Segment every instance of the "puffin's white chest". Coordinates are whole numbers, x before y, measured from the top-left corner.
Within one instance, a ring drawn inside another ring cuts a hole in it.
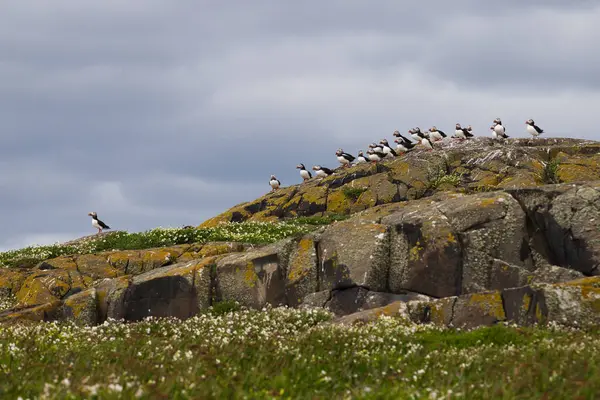
[[[351,162],[342,156],[337,156],[338,161],[343,164],[347,164]]]
[[[278,181],[276,180],[270,180],[270,186],[273,188],[278,188],[280,186]]]
[[[374,154],[368,154],[368,156],[369,160],[374,161],[379,161],[380,159],[380,157],[376,154],[372,153]]]
[[[435,132],[431,132],[429,136],[431,137],[429,138],[435,141],[439,141],[443,139],[442,135],[437,131],[433,131]]]
[[[300,174],[302,178],[309,179],[310,177],[309,172],[306,170],[300,170]]]
[[[459,129],[455,130],[455,135],[457,138],[466,139],[466,137],[465,133],[461,130],[457,130]]]
[[[503,136],[505,130],[503,126],[501,125],[495,125],[494,128],[494,132],[499,136]]]
[[[326,177],[327,175],[324,171],[320,170],[316,170],[318,171],[315,171],[315,175],[319,177]]]
[[[366,158],[365,160],[364,156],[359,156],[357,159],[356,163],[359,164],[365,163],[366,162]]]
[[[540,135],[540,133],[531,125],[527,125],[527,130],[531,135],[536,137]]]
[[[102,228],[99,223],[97,219],[92,219],[92,226],[98,229],[102,229]]]

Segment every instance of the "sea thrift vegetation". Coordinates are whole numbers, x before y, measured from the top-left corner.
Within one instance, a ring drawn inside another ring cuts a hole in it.
[[[209,311],[184,321],[172,319],[153,319],[127,324],[111,321],[95,327],[78,327],[71,324],[43,323],[27,325],[0,326],[0,397],[5,398],[145,398],[332,398],[473,399],[509,398],[593,398],[600,390],[600,383],[596,378],[600,372],[600,342],[596,331],[572,330],[558,327],[538,328],[523,328],[501,325],[468,331],[444,329],[429,325],[414,325],[400,319],[385,317],[366,325],[342,326],[332,323],[332,315],[323,310],[297,310],[286,308],[251,310],[241,308],[236,311]]]
[[[303,220],[283,222],[254,222],[230,223],[208,228],[156,228],[145,232],[131,233],[117,231],[110,234],[84,240],[72,245],[57,244],[44,246],[32,246],[17,250],[13,250],[0,253],[0,267],[8,267],[17,266],[22,262],[32,263],[59,256],[75,254],[85,254],[111,250],[137,250],[158,247],[194,243],[202,243],[218,241],[230,241],[259,244],[276,242],[287,237],[299,235],[309,232],[322,222],[319,220],[303,219]],[[325,218],[322,223],[331,222]]]

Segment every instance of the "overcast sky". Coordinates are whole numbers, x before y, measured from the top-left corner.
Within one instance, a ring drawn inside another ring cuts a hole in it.
[[[455,123],[472,124],[478,134],[488,135],[491,120],[501,116],[510,136],[525,136],[524,119],[533,118],[551,136],[599,138],[595,121],[600,103],[600,1],[487,1],[472,0],[405,2],[394,0],[323,0],[319,1],[251,0],[202,1],[198,0],[1,0],[0,5],[0,249],[67,240],[94,232],[87,212],[94,211],[113,228],[137,232],[159,226],[194,225],[238,203],[253,199],[269,190],[268,179],[272,172],[286,185],[300,182],[295,164],[338,166],[333,153],[339,146],[352,153],[372,142],[418,125],[452,131]]]

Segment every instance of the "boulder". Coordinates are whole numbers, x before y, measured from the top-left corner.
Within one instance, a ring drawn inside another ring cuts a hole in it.
[[[62,299],[87,288],[92,284],[92,279],[76,271],[59,269],[53,269],[51,270],[38,270],[31,273],[24,281],[16,295],[19,304],[24,305],[36,305],[43,304]]]
[[[327,309],[338,316],[347,315],[366,310],[384,307],[389,304],[400,302],[406,303],[417,300],[424,301],[431,300],[431,298],[415,293],[408,292],[401,294],[397,294],[382,292],[377,292],[369,291],[361,287],[354,287],[341,290],[333,290],[324,306]]]
[[[254,308],[261,308],[267,304],[276,305],[287,305],[286,294],[287,274],[289,257],[297,242],[291,239],[287,239],[271,245],[237,254],[228,255],[219,260],[216,265],[215,297],[218,301],[229,300],[236,300],[242,305]]]
[[[571,184],[549,185],[537,188],[523,189],[509,192],[513,197],[517,199],[527,214],[532,242],[536,249],[550,264],[579,271],[588,275],[600,274],[600,207],[600,182],[585,184]]]
[[[409,319],[409,315],[407,303],[402,301],[397,301],[382,307],[356,312],[339,318],[334,321],[335,323],[343,325],[349,325],[373,322],[384,316]]]
[[[87,326],[92,326],[97,324],[99,320],[97,292],[95,288],[91,288],[75,294],[74,294],[63,301],[61,319],[74,321],[77,324]]]
[[[386,291],[389,262],[389,236],[387,227],[381,224],[367,223],[353,219],[335,223],[327,227],[323,233],[318,236],[317,250],[318,256],[318,286],[319,290],[329,289],[334,290],[360,286],[368,290],[377,291]]]
[[[302,302],[298,307],[304,309],[319,308],[324,308],[329,300],[331,300],[332,294],[330,290],[324,290],[306,295],[302,300]]]
[[[583,278],[585,276],[580,272],[575,270],[551,265],[539,267],[528,276],[528,283],[534,284],[539,283],[557,283],[566,282]]]
[[[60,300],[54,300],[44,304],[29,306],[23,306],[3,311],[0,312],[0,323],[11,323],[27,321],[33,322],[50,321],[55,320],[60,314],[60,310],[62,303]]]
[[[287,304],[292,307],[304,304],[304,300],[307,296],[319,291],[317,251],[317,244],[314,235],[307,235],[298,241],[293,248],[289,257],[288,267],[286,272],[285,295],[287,300]]]
[[[14,296],[20,289],[27,277],[31,272],[29,269],[13,268],[0,268],[0,297]]]
[[[459,294],[461,290],[462,270],[462,252],[457,233],[449,223],[447,218],[439,210],[436,204],[422,201],[411,204],[395,213],[382,218],[381,224],[391,226],[390,268],[388,278],[389,292],[398,293],[407,290],[435,297],[445,297]]]
[[[474,293],[461,296],[457,298],[454,304],[451,325],[455,327],[467,329],[483,325],[493,325],[499,322],[506,320],[501,294],[499,291],[494,291],[490,292]]]
[[[440,202],[439,207],[440,212],[447,218],[454,231],[458,233],[458,241],[461,247],[462,271],[461,293],[471,293],[496,288],[520,286],[521,280],[518,270],[508,274],[502,274],[497,260],[509,264],[529,270],[533,269],[533,262],[530,256],[526,226],[525,214],[516,200],[506,193],[496,192],[492,193],[481,194]]]
[[[126,284],[119,282],[108,289],[108,297],[115,300],[112,307],[107,307],[107,316],[116,319],[123,319],[127,321],[138,321],[148,317],[174,317],[182,319],[188,318],[198,313],[200,309],[208,308],[212,301],[212,295],[214,267],[218,259],[214,257],[208,257],[203,259],[154,269],[143,274],[133,277],[131,281]]]

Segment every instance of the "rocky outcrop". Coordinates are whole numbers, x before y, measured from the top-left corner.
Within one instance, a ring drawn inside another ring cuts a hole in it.
[[[21,305],[35,305],[56,300],[60,300],[92,286],[93,282],[107,278],[114,278],[129,275],[135,276],[161,267],[208,257],[243,251],[249,248],[254,248],[259,246],[233,242],[192,244],[142,250],[110,251],[100,253],[57,257],[40,262],[29,267],[13,268],[0,268],[0,295],[14,295]]]
[[[440,193],[473,193],[539,186],[551,183],[589,181],[600,180],[600,142],[572,139],[539,138],[535,140],[525,139],[510,139],[503,143],[494,142],[491,138],[480,137],[473,140],[462,142],[447,141],[434,152],[414,151],[402,157],[375,165],[360,165],[347,169],[338,169],[334,175],[322,180],[314,179],[308,182],[283,188],[251,202],[241,204],[205,222],[201,226],[213,226],[222,222],[236,222],[248,220],[273,220],[303,216],[330,214],[352,214],[378,205],[418,199]]]
[[[110,318],[137,321],[149,316],[187,318],[218,302],[234,300],[248,307],[261,308],[266,305],[327,308],[345,321],[367,321],[379,315],[401,315],[413,321],[467,328],[507,321],[523,324],[557,322],[573,325],[599,323],[600,251],[600,178],[596,164],[600,147],[599,143],[568,140],[514,140],[503,146],[483,140],[453,146],[442,154],[414,154],[388,163],[355,167],[323,180],[286,188],[254,202],[238,206],[207,224],[224,220],[269,219],[334,212],[355,214],[346,220],[337,222],[300,237],[290,238],[259,248],[237,243],[177,246],[139,251],[119,251],[51,259],[30,268],[0,270],[0,293],[16,295],[22,307],[0,314],[0,320],[28,319],[33,320],[73,319],[82,324],[96,324]],[[542,184],[544,180],[564,180],[570,183]],[[430,168],[445,171],[443,175],[430,175]],[[588,181],[575,182],[574,173]]]

